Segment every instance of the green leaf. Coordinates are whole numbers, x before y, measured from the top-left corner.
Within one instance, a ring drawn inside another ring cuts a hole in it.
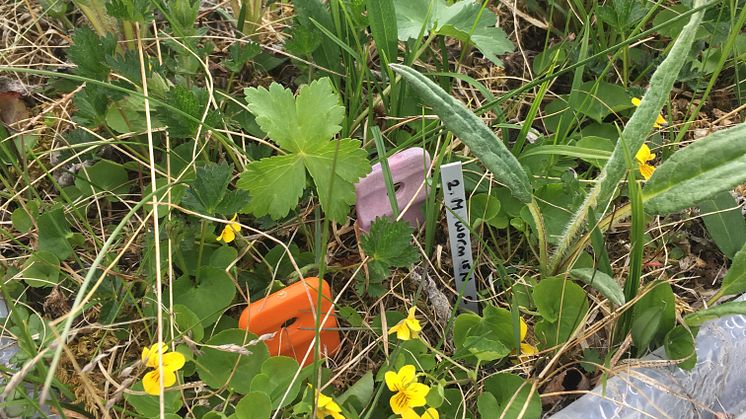
[[[31,214],[28,213],[24,207],[19,207],[14,210],[11,215],[11,222],[14,228],[21,233],[25,233],[29,231],[33,226],[33,220],[36,216],[36,212],[38,211],[38,204],[31,205],[31,203],[27,203],[26,206],[31,210]]]
[[[396,61],[398,49],[398,44],[397,40],[398,36],[396,11],[393,0],[366,0],[366,6],[371,33],[379,53],[386,56],[386,63]]]
[[[47,251],[54,254],[58,259],[63,260],[67,259],[72,254],[73,250],[68,240],[72,235],[69,225],[65,218],[61,206],[55,206],[43,212],[37,219],[39,239],[38,251]]]
[[[180,304],[173,304],[173,313],[175,321],[176,331],[178,333],[183,333],[188,335],[194,340],[198,342],[204,338],[204,329],[200,320],[194,312],[184,305]],[[170,317],[166,314],[163,318],[170,319]]]
[[[202,266],[197,273],[197,278],[195,282],[189,275],[184,275],[174,281],[173,286],[174,303],[183,304],[197,315],[204,327],[213,324],[232,301],[236,293],[234,283],[224,270],[210,266]]]
[[[94,31],[87,27],[83,26],[76,29],[72,36],[72,44],[67,52],[69,59],[77,66],[75,73],[82,76],[102,81],[106,79],[109,73],[109,68],[106,64],[106,57],[114,55],[117,43],[116,39],[113,34],[107,34],[105,38],[100,38]]]
[[[255,335],[239,329],[227,329],[217,334],[207,341],[202,350],[202,355],[195,360],[197,371],[201,380],[207,385],[213,389],[227,388],[240,394],[248,394],[251,390],[251,381],[261,370],[261,366],[265,360],[269,358],[268,350],[265,344],[261,342],[245,347],[251,341],[256,339]],[[247,355],[216,348],[221,345],[237,345],[247,350],[251,353]]]
[[[737,252],[732,261],[732,263],[722,282],[720,293],[724,295],[737,295],[746,291],[746,244],[741,250]]]
[[[536,307],[543,319],[536,324],[535,333],[544,348],[554,347],[567,341],[581,323],[588,311],[589,306],[584,290],[576,284],[562,278],[544,278],[535,286],[532,294]]]
[[[409,223],[403,220],[395,221],[387,217],[381,217],[375,219],[371,225],[369,232],[362,237],[360,245],[364,251],[370,258],[368,265],[373,275],[378,279],[382,279],[388,276],[392,267],[407,267],[418,260],[419,254],[411,243],[411,235],[414,229]]]
[[[76,94],[73,101],[78,111],[74,114],[73,119],[76,122],[87,127],[94,128],[105,125],[106,121],[108,105],[113,98],[108,90],[101,86],[90,84],[81,91]]]
[[[295,374],[301,368],[295,359],[284,356],[274,356],[265,360],[261,367],[261,373],[254,376],[251,382],[251,388],[252,392],[263,392],[267,394],[272,402],[272,409],[277,409],[289,405],[299,393],[301,382],[306,378],[302,372],[294,381]],[[306,376],[311,371],[305,371]]]
[[[266,158],[250,163],[237,182],[237,187],[248,190],[251,197],[247,210],[258,217],[269,215],[274,219],[284,218],[292,209],[297,208],[298,202],[304,190],[306,177],[302,158],[296,154],[289,155],[277,156]]]
[[[643,189],[643,198],[646,211],[653,214],[667,214],[685,209],[713,196],[719,192],[730,189],[746,181],[746,141],[743,140],[746,135],[746,124],[740,124],[735,127],[719,131],[697,141],[678,151],[658,167]]]
[[[472,226],[475,226],[478,220],[482,220],[488,224],[493,225],[492,223],[497,219],[500,212],[501,206],[499,199],[487,193],[482,193],[471,196],[470,202],[470,207],[468,212],[471,218],[470,222]]]
[[[272,412],[271,402],[266,393],[260,392],[249,392],[237,403],[234,415],[236,419],[269,419]]]
[[[193,137],[196,133],[209,102],[209,93],[204,89],[197,88],[189,89],[181,85],[176,85],[166,95],[165,102],[192,117],[190,118],[169,108],[163,107],[159,107],[158,118],[168,126],[169,133],[172,137],[179,138],[188,138]],[[208,111],[204,124],[209,127],[215,127],[219,121],[219,114],[215,111]],[[202,132],[204,135],[204,127]]]
[[[646,348],[652,344],[659,344],[661,339],[675,326],[675,298],[671,285],[664,281],[658,281],[640,298],[633,308],[633,314],[632,333],[633,341],[637,347],[642,349]]]
[[[702,201],[699,206],[701,213],[706,214],[702,218],[709,234],[718,247],[728,258],[733,259],[735,255],[746,243],[746,221],[741,213],[739,206],[728,191],[723,191],[716,194],[710,199]]]
[[[123,393],[127,403],[134,407],[137,412],[146,417],[158,417],[160,410],[159,396],[145,394],[141,380],[138,380],[132,387],[133,391],[143,392],[142,395]],[[164,394],[164,409],[165,413],[175,413],[183,406],[182,395],[180,391],[170,391],[166,390]]]
[[[478,401],[478,409],[482,418],[494,418],[498,417],[511,418],[536,419],[540,417],[542,412],[541,401],[538,394],[532,387],[531,383],[516,375],[508,373],[498,373],[487,378],[484,382],[484,390]]]
[[[234,42],[228,49],[228,57],[224,64],[227,69],[233,73],[237,73],[241,71],[246,63],[261,53],[261,48],[259,44],[252,42],[245,43],[243,42]]]
[[[706,322],[712,320],[725,316],[738,315],[746,315],[746,301],[731,301],[692,313],[684,317],[686,324],[691,327],[696,327],[700,326]]]
[[[224,162],[220,164],[209,162],[204,165],[197,168],[195,180],[190,184],[190,188],[185,192],[182,203],[186,208],[211,216],[215,214],[225,195],[231,179],[232,171],[232,166]]]
[[[138,22],[143,23],[153,18],[149,0],[110,0],[106,5],[107,14],[112,17],[122,20],[133,22]]]
[[[456,349],[456,353],[458,357],[472,356],[483,361],[490,361],[500,359],[508,355],[516,345],[516,337],[513,329],[511,313],[504,309],[491,306],[486,306],[484,310],[484,317],[471,313],[465,313],[458,316],[454,324],[454,342]]]
[[[23,267],[21,275],[27,284],[32,287],[47,287],[52,286],[58,283],[60,274],[60,261],[54,253],[47,251],[38,251],[29,257]]]
[[[364,375],[358,379],[355,383],[348,387],[348,389],[337,398],[337,402],[341,405],[345,405],[358,412],[362,412],[362,411],[374,395],[375,385],[372,371],[366,371]]]
[[[676,326],[667,333],[664,340],[664,346],[667,357],[671,360],[678,360],[687,359],[677,365],[688,372],[696,366],[697,358],[695,343],[695,337],[696,331],[691,331],[682,326]]]
[[[578,89],[571,92],[569,99],[569,104],[577,113],[586,115],[592,119],[600,123],[609,115],[627,109],[635,107],[631,102],[631,98],[621,86],[616,85],[601,81],[590,81],[580,85]]]
[[[406,41],[412,38],[417,39],[420,33],[427,35],[434,22],[433,16],[438,4],[430,0],[418,0],[400,1],[395,2],[396,20],[398,31],[398,39],[402,41]],[[433,3],[433,9],[430,8]]]
[[[392,68],[411,84],[414,89],[427,104],[432,107],[434,111],[451,131],[458,136],[493,174],[497,181],[508,187],[516,198],[525,203],[530,202],[532,198],[531,189],[527,174],[517,160],[484,122],[460,102],[452,97],[434,82],[412,68],[403,65],[391,64]]]
[[[296,208],[305,186],[305,170],[311,173],[322,208],[332,220],[344,220],[355,198],[354,183],[371,170],[366,153],[360,146],[360,141],[348,139],[329,141],[341,128],[340,124],[344,116],[344,108],[338,104],[339,99],[333,91],[329,79],[323,78],[301,87],[296,98],[291,91],[275,83],[268,88],[247,88],[245,92],[249,108],[256,117],[256,121],[275,143],[290,154],[266,158],[249,164],[238,182],[238,187],[249,191],[252,200],[247,209],[257,216],[269,215],[276,220],[286,216],[290,210]]]
[[[84,196],[104,195],[109,201],[120,201],[119,196],[128,193],[130,188],[128,175],[126,169],[118,164],[108,160],[102,160],[89,167],[81,169],[75,180],[75,185]]]
[[[596,289],[610,301],[617,306],[622,306],[625,302],[624,294],[623,290],[616,280],[604,273],[591,268],[581,268],[579,269],[573,269],[570,273],[572,277],[581,280]]]

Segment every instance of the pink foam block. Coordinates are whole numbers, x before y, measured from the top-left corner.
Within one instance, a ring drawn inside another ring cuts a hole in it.
[[[396,189],[396,198],[400,212],[413,200],[412,204],[404,214],[402,218],[414,226],[421,224],[424,218],[422,207],[427,194],[427,186],[422,186],[431,160],[429,153],[422,148],[417,147],[404,150],[389,157],[388,162]],[[387,192],[382,168],[380,163],[374,165],[370,174],[358,182],[355,187],[357,199],[356,208],[358,225],[362,231],[367,232],[375,218],[385,216],[392,216],[393,214]]]

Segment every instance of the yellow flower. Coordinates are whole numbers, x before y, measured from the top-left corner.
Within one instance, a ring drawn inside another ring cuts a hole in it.
[[[412,409],[406,411],[402,414],[401,419],[439,419],[439,414],[437,410],[433,408],[429,408],[421,415],[418,414]]]
[[[216,241],[224,241],[225,243],[229,243],[233,241],[236,237],[236,233],[241,231],[241,225],[236,221],[237,217],[237,214],[235,214],[228,224],[224,228],[221,234],[217,237]]]
[[[656,128],[661,128],[668,124],[665,118],[660,114],[659,114],[654,124],[655,129]],[[631,99],[631,103],[636,107],[639,107],[641,101],[640,99],[635,97]]]
[[[520,322],[520,342],[521,340],[520,346],[521,356],[530,356],[538,354],[539,350],[534,346],[525,342],[526,337],[528,329],[527,325],[521,317]]]
[[[655,167],[647,163],[649,161],[655,159],[656,155],[650,151],[649,147],[645,144],[643,144],[636,154],[635,158],[638,164],[639,170],[644,179],[647,180],[652,176],[655,169]]]
[[[141,358],[142,362],[148,367],[154,369],[143,376],[143,388],[149,394],[157,396],[160,392],[159,377],[159,359],[162,359],[163,369],[163,376],[164,388],[172,386],[176,383],[176,376],[175,372],[182,368],[185,363],[185,358],[180,352],[167,352],[168,347],[164,342],[160,342],[153,345],[149,348],[143,348]]]
[[[420,407],[426,404],[426,396],[431,389],[427,385],[417,382],[416,375],[416,368],[412,365],[406,365],[397,372],[389,371],[385,373],[385,380],[389,390],[396,393],[390,399],[390,405],[392,410],[395,414],[402,415],[415,407]]]
[[[325,395],[319,391],[317,391],[317,398],[316,419],[323,419],[330,415],[334,419],[346,419],[341,413],[341,407],[330,397]],[[314,388],[310,384],[309,385],[310,388]]]
[[[399,322],[398,324],[389,329],[389,334],[397,333],[397,338],[406,341],[417,337],[422,328],[419,322],[415,317],[416,307],[409,308],[409,313],[407,317]]]

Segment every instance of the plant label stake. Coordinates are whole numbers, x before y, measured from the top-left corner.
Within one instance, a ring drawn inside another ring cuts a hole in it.
[[[326,320],[320,327],[321,354],[334,354],[340,345],[339,332],[332,302],[333,302],[329,285],[326,281],[313,277],[306,278],[253,303],[243,311],[239,320],[239,327],[259,336],[265,334],[275,332],[275,336],[265,341],[271,356],[283,355],[294,358],[304,367],[314,361],[313,343],[316,327],[316,306],[319,295],[318,288],[321,283],[321,321]],[[303,359],[310,346],[312,351],[304,363]]]
[[[441,175],[450,244],[456,287],[457,291],[462,294],[462,307],[478,313],[477,296],[475,283],[472,273],[473,261],[471,248],[470,231],[464,223],[468,223],[467,203],[463,178],[462,165],[460,161],[441,166]]]
[[[401,211],[412,201],[412,203],[407,210],[403,212],[402,219],[416,227],[424,221],[422,209],[427,193],[427,186],[424,185],[426,173],[431,161],[429,153],[421,148],[415,147],[401,151],[389,157],[388,162],[395,187],[397,205]],[[386,188],[382,166],[378,163],[372,167],[372,172],[356,184],[356,204],[357,220],[360,230],[367,232],[375,218],[393,215]]]

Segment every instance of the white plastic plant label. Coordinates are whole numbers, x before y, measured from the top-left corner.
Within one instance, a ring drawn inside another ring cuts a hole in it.
[[[471,247],[470,232],[467,226],[468,220],[467,203],[464,186],[462,166],[460,161],[441,166],[441,176],[448,227],[449,239],[454,272],[454,277],[457,291],[462,294],[461,306],[471,311],[478,312],[477,296],[475,282],[472,274],[473,262]]]

